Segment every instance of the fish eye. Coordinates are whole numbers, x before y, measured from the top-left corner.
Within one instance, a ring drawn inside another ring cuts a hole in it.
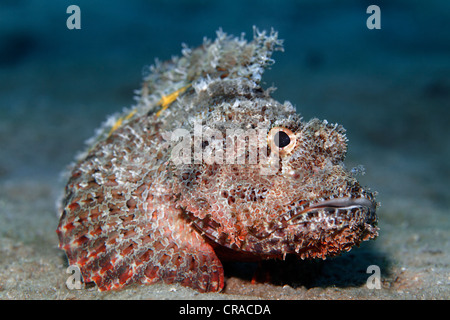
[[[274,141],[275,145],[279,148],[283,148],[289,145],[290,141],[290,138],[288,134],[283,131],[277,131],[274,137]]]
[[[268,138],[268,143],[272,151],[283,155],[288,153],[293,150],[296,144],[296,138],[293,132],[287,128],[281,127],[274,127],[269,131]]]

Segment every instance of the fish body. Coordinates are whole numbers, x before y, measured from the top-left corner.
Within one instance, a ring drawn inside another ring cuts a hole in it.
[[[231,37],[219,30],[216,41],[205,40],[202,46],[194,49],[183,47],[182,56],[152,66],[138,93],[136,105],[107,120],[71,168],[65,191],[57,233],[60,247],[67,255],[70,265],[76,265],[81,271],[84,282],[95,282],[100,291],[122,288],[131,283],[149,284],[162,280],[168,283],[176,282],[203,292],[221,291],[224,286],[223,259],[247,260],[264,259],[284,259],[288,253],[304,259],[334,256],[377,236],[376,202],[373,193],[361,186],[343,164],[347,150],[347,139],[342,126],[315,119],[304,122],[290,102],[280,103],[271,97],[272,88],[264,90],[260,83],[264,69],[273,64],[272,52],[283,49],[275,31],[268,33],[254,29],[254,40],[248,42],[244,37]]]

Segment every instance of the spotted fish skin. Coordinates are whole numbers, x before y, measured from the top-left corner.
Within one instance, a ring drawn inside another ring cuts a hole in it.
[[[216,41],[205,40],[202,46],[192,49],[184,47],[181,56],[152,66],[138,93],[136,105],[108,119],[89,142],[88,148],[78,156],[70,171],[62,204],[60,220],[57,230],[60,248],[65,251],[70,264],[80,267],[84,282],[94,282],[100,291],[118,289],[132,283],[150,284],[161,280],[167,283],[179,283],[202,292],[221,291],[225,285],[221,259],[260,259],[283,258],[290,253],[304,259],[334,256],[378,235],[375,198],[373,193],[361,186],[343,164],[347,150],[345,131],[341,126],[313,119],[305,123],[288,101],[282,104],[271,98],[272,89],[262,90],[261,79],[264,69],[273,64],[272,53],[283,48],[276,32],[265,33],[254,29],[254,39],[248,43],[243,36],[237,39],[218,30]],[[258,145],[255,152],[244,152],[239,159],[226,158],[236,150],[231,133],[239,132],[247,147]],[[185,149],[178,149],[183,138],[189,138]],[[198,139],[198,130],[204,134]]]

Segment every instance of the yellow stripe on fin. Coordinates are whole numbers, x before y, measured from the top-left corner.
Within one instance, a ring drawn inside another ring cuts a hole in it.
[[[162,112],[163,111],[167,109],[171,103],[173,103],[178,97],[181,94],[188,88],[192,85],[190,84],[188,84],[188,85],[181,88],[168,95],[163,96],[159,101],[158,104],[162,106],[162,110],[161,108],[156,114],[157,117],[159,117]]]
[[[123,117],[121,117],[115,122],[110,131],[108,135],[109,136],[116,130],[121,126],[124,120],[128,120],[137,112],[136,108],[135,110],[133,110],[127,115]]]
[[[129,120],[137,111],[136,109],[134,110],[133,110],[123,119],[125,120]]]

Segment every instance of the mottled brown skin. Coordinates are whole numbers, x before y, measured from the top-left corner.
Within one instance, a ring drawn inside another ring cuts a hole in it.
[[[155,66],[145,80],[136,107],[112,118],[98,131],[88,150],[79,156],[71,171],[62,206],[62,213],[57,231],[61,247],[66,253],[70,264],[80,268],[85,282],[95,282],[100,290],[118,289],[135,282],[149,284],[161,280],[167,283],[177,282],[202,292],[219,291],[224,287],[223,267],[219,258],[246,259],[284,258],[287,253],[303,258],[323,258],[336,255],[377,236],[374,194],[361,187],[355,178],[345,169],[343,162],[348,147],[343,127],[314,119],[306,123],[296,114],[295,109],[289,102],[281,104],[270,97],[271,90],[262,90],[260,81],[264,68],[274,61],[269,58],[273,51],[281,48],[281,42],[273,31],[269,36],[256,30],[253,42],[227,36],[219,31],[217,41],[208,41],[195,50],[184,49],[183,57]],[[217,150],[222,150],[225,157],[234,145],[226,131],[241,129],[248,135],[237,139],[262,146],[255,153],[247,152],[233,163],[217,161]],[[170,135],[178,129],[185,129],[194,143],[188,147],[194,150],[188,157],[190,163],[177,163],[177,146],[181,142]],[[214,133],[196,140],[194,134],[200,125],[204,133]],[[194,155],[196,150],[203,154],[200,162]],[[275,136],[284,138],[283,145]]]

